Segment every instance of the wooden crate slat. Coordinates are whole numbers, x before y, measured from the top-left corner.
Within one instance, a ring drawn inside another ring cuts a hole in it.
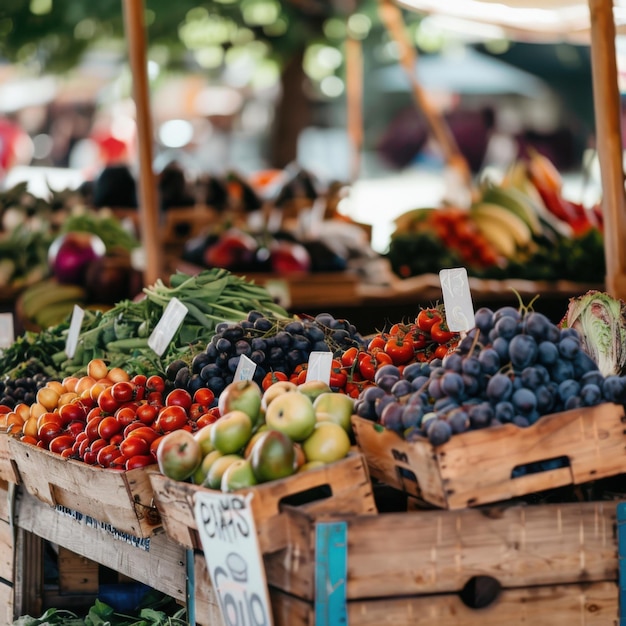
[[[358,515],[346,517],[348,545],[347,552],[348,571],[347,596],[349,600],[404,595],[420,595],[460,591],[473,576],[492,576],[505,588],[618,579],[618,565],[615,501],[540,505],[495,506],[475,509],[390,513],[373,516]],[[316,521],[313,517],[294,509],[289,511],[288,546],[283,552],[265,557],[266,573],[270,584],[309,601],[314,597],[315,552],[312,538]]]
[[[16,467],[11,455],[9,448],[9,440],[11,437],[5,433],[0,433],[0,480],[16,483],[20,482]]]
[[[618,596],[615,583],[609,582],[512,589],[503,591],[495,601],[485,608],[475,609],[467,607],[457,595],[451,594],[405,598],[398,597],[381,600],[361,600],[348,602],[348,623],[352,626],[490,626],[526,626],[530,623],[534,626],[617,626],[619,618]],[[275,626],[316,626],[315,615],[312,604],[272,588],[271,597]]]
[[[319,498],[301,505],[301,509],[319,513],[329,512],[345,514],[372,513],[376,511],[369,475],[362,454],[356,453],[327,466],[297,474],[283,479],[260,484],[242,492],[254,492],[251,505],[257,528],[262,553],[274,552],[284,547],[286,539],[285,517],[281,505],[284,499],[309,490],[328,486],[331,490],[331,496]],[[189,548],[201,548],[194,513],[194,494],[207,489],[200,486],[172,480],[157,472],[150,472],[155,502],[160,512],[164,528],[171,538]]]
[[[158,513],[152,503],[152,489],[146,468],[124,471],[109,470],[66,458],[43,449],[13,439],[8,443],[11,453],[17,464],[22,484],[27,491],[45,503],[67,507],[93,517],[99,521],[109,523],[117,529],[138,537],[148,537],[160,524]]]
[[[58,553],[59,591],[62,593],[97,593],[99,588],[99,567],[97,563],[83,556],[77,554],[62,546],[59,546]]]
[[[10,624],[14,621],[15,617],[20,617],[15,615],[14,614],[14,592],[12,584],[0,581],[0,623],[6,624]]]
[[[0,520],[0,579],[10,582],[13,582],[14,576],[14,545],[13,530],[7,521]]]
[[[353,424],[359,448],[366,456],[371,475],[376,478],[439,507],[460,508],[507,500],[531,493],[616,475],[625,472],[626,436],[624,410],[620,405],[608,404],[562,412],[543,417],[530,427],[521,429],[511,424],[456,435],[445,444],[434,449],[426,440],[407,442],[397,434],[360,417],[353,416]],[[515,467],[566,456],[571,466],[512,478],[512,472]]]
[[[169,595],[178,600],[184,601],[186,596],[186,583],[185,550],[167,537],[163,529],[156,530],[152,536],[143,540],[143,545],[134,545],[123,539],[112,535],[107,528],[100,526],[93,526],[64,514],[27,493],[23,493],[20,499],[17,522],[19,529],[27,534],[41,538],[63,546],[76,554],[87,558]]]

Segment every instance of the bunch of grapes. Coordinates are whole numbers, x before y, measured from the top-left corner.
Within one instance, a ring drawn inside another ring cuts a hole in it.
[[[167,368],[166,376],[173,386],[186,389],[193,394],[198,388],[205,387],[211,389],[217,398],[223,389],[232,381],[243,354],[256,364],[253,380],[260,385],[265,376],[271,372],[280,372],[290,376],[297,366],[307,362],[312,351],[318,351],[339,354],[353,345],[363,349],[367,343],[353,324],[344,319],[338,319],[327,313],[321,313],[314,317],[287,319],[269,317],[258,311],[254,310],[249,312],[246,319],[235,323],[221,323],[216,326],[216,332],[204,351],[195,355],[190,363],[180,360],[173,361]]]
[[[14,409],[17,404],[22,403],[31,405],[36,402],[37,391],[41,388],[45,386],[50,377],[40,371],[31,375],[26,374],[17,378],[6,377],[0,381],[0,405],[8,406],[10,409]]]
[[[475,313],[475,327],[461,341],[456,350],[443,358],[424,363],[415,363],[402,369],[389,364],[379,370],[375,380],[376,386],[363,390],[356,403],[355,410],[358,415],[377,422],[411,440],[426,436],[433,445],[442,445],[454,434],[509,423],[523,428],[535,423],[542,416],[570,409],[593,406],[605,402],[626,403],[626,376],[603,376],[595,362],[582,348],[580,336],[575,329],[558,327],[542,313],[506,306],[494,311],[484,306]]]

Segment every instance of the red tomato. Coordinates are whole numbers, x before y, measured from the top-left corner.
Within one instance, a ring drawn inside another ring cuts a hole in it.
[[[370,352],[376,348],[384,349],[386,342],[386,338],[379,334],[373,337],[369,342],[367,347]]]
[[[215,396],[214,392],[210,389],[206,387],[201,387],[194,392],[193,398],[193,402],[210,407],[215,400]]]
[[[157,375],[153,375],[146,379],[146,387],[147,391],[152,392],[158,392],[163,393],[165,390],[165,382],[162,376]]]
[[[87,424],[85,430],[88,436],[88,440],[92,442],[99,438],[98,429],[100,423],[104,418],[103,416],[99,416],[90,420]]]
[[[73,456],[74,454],[72,448],[70,447],[71,448],[67,448],[63,449],[61,453],[60,453],[63,458],[69,458]]]
[[[119,408],[120,404],[112,395],[112,385],[102,390],[98,396],[97,403],[98,401],[98,405],[104,412],[112,415]]]
[[[153,404],[147,403],[143,403],[139,405],[136,411],[136,418],[141,422],[148,425],[152,424],[156,418],[159,410],[159,408]]]
[[[141,374],[137,374],[131,378],[130,381],[131,382],[137,387],[144,387],[145,389],[147,382],[147,378],[145,375]]]
[[[136,420],[136,410],[129,406],[123,406],[116,411],[114,416],[117,421],[124,427]]]
[[[161,441],[165,436],[166,435],[160,435],[150,443],[149,452],[152,457],[156,462],[157,455],[156,457],[157,451],[157,449]]]
[[[129,402],[134,399],[134,394],[135,388],[134,384],[129,381],[119,381],[114,383],[111,387],[111,395],[115,401],[121,404]]]
[[[209,407],[199,403],[194,402],[188,410],[189,420],[196,421],[203,415],[208,411]]]
[[[48,422],[43,424],[38,428],[37,435],[37,439],[47,448],[52,440],[58,436],[63,434],[63,431],[61,427],[53,422]]]
[[[147,454],[145,455],[137,455],[130,458],[126,460],[125,465],[125,469],[128,470],[144,467],[154,464],[154,460],[153,455]]]
[[[455,338],[456,334],[455,332],[449,330],[447,325],[444,320],[440,320],[433,325],[430,332],[433,340],[439,344],[443,344],[448,342]]]
[[[271,371],[266,374],[262,380],[261,385],[262,390],[264,391],[270,386],[276,382],[288,380],[288,376],[284,372],[276,371]]]
[[[200,429],[208,424],[213,423],[219,419],[219,411],[216,406],[208,410],[209,411],[205,413],[196,420],[196,424],[198,429]]]
[[[433,353],[433,357],[435,358],[439,358],[443,359],[447,354],[449,350],[448,346],[444,344],[439,344],[435,349]]]
[[[420,330],[428,332],[432,327],[436,323],[442,319],[441,312],[436,308],[431,307],[420,310],[416,319],[416,324]]]
[[[97,463],[103,467],[109,467],[109,466],[113,460],[120,456],[119,446],[112,444],[107,444],[98,450],[96,459]]]
[[[65,434],[61,434],[52,439],[49,443],[48,449],[52,452],[60,454],[67,449],[71,449],[75,441],[75,440],[71,435]]]
[[[109,464],[108,469],[121,471],[125,470],[126,458],[120,455],[113,459]]]
[[[114,444],[118,446],[124,438],[123,432],[119,432],[115,434],[109,439],[109,443]]]
[[[91,443],[87,440],[84,440],[80,442],[78,446],[77,455],[80,459],[84,459],[86,453],[89,448],[89,443]]]
[[[181,428],[186,425],[188,419],[186,410],[182,406],[176,405],[171,406],[166,406],[160,410],[154,424],[157,431],[161,433],[167,433]]]
[[[86,415],[83,407],[79,403],[69,402],[63,405],[59,408],[58,413],[62,423],[65,425],[71,423],[69,422],[80,420],[85,421]]]
[[[403,337],[397,336],[389,338],[385,345],[384,352],[391,357],[393,364],[398,365],[407,363],[413,359],[414,353],[414,348],[412,340],[407,336]]]
[[[185,389],[180,388],[176,388],[168,393],[165,399],[165,406],[179,406],[186,410],[188,410],[191,405],[193,401],[191,394]]]
[[[66,425],[65,430],[68,434],[72,435],[75,440],[80,434],[86,435],[85,430],[86,426],[85,422],[77,420],[73,421]]]
[[[125,438],[128,438],[130,436],[138,436],[146,440],[150,443],[162,435],[153,428],[148,426],[141,426],[134,428],[128,432],[125,432]]]
[[[150,450],[150,443],[141,437],[137,436],[124,438],[119,446],[120,451],[123,456],[128,459],[137,455],[142,455],[149,454]]]
[[[37,439],[35,437],[28,435],[24,435],[20,437],[20,441],[34,445],[37,445],[38,443]]]
[[[119,432],[123,429],[123,425],[113,416],[106,416],[101,421],[98,426],[98,433],[100,437],[108,441],[114,435]]]
[[[98,417],[103,417],[106,415],[105,414],[99,406],[96,406],[89,410],[86,417],[86,422],[89,423],[93,418]]]
[[[145,399],[147,402],[156,406],[159,408],[163,406],[164,402],[163,395],[161,391],[152,391],[147,394]]]
[[[0,414],[5,414],[13,411],[13,409],[7,405],[3,404],[0,404]]]
[[[358,358],[360,350],[356,347],[353,346],[344,351],[340,358],[342,365],[346,367],[352,367],[356,360],[358,363]]]

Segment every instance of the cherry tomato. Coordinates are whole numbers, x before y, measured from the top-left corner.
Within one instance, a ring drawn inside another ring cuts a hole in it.
[[[154,463],[154,459],[152,455],[148,454],[143,455],[137,455],[130,458],[126,460],[125,465],[125,469],[128,470],[144,467],[148,466]]]
[[[109,443],[114,444],[118,446],[123,441],[124,437],[123,432],[119,432],[110,437],[109,442]]]
[[[146,387],[147,391],[152,392],[158,392],[162,394],[165,390],[165,382],[162,376],[157,375],[153,375],[148,377],[146,383]]]
[[[137,374],[131,378],[130,381],[138,387],[146,387],[147,382],[147,378],[145,375],[141,374]]]
[[[397,335],[389,338],[385,345],[384,352],[390,356],[394,365],[399,365],[407,363],[413,359],[414,353],[414,348],[412,340],[408,336],[402,337]]]
[[[86,414],[83,407],[79,403],[69,402],[63,405],[59,408],[58,413],[62,423],[65,425],[71,423],[69,422],[80,420],[85,421],[86,417]]]
[[[156,462],[157,454],[157,449],[161,441],[165,436],[166,435],[160,435],[150,443],[150,447],[149,452],[152,457]]]
[[[210,407],[215,400],[215,396],[214,392],[210,389],[206,387],[201,387],[194,392],[193,398],[193,402]]]
[[[449,330],[447,325],[444,320],[440,320],[433,325],[430,332],[433,340],[440,344],[444,344],[450,341],[456,337],[456,333]]]
[[[96,459],[97,463],[103,467],[109,467],[109,466],[113,460],[120,456],[119,446],[112,444],[107,444],[98,450]]]
[[[99,438],[98,429],[100,423],[104,418],[103,416],[95,417],[88,422],[85,429],[86,435],[87,433],[88,440],[92,442]]]
[[[125,470],[126,458],[120,454],[111,461],[108,466],[108,469],[121,471]]]
[[[123,456],[128,459],[137,455],[142,455],[149,454],[150,448],[150,443],[141,437],[137,436],[124,438],[119,446],[120,451]]]
[[[344,351],[340,358],[342,365],[346,367],[352,367],[356,360],[358,363],[358,358],[360,351],[358,348],[353,346]]]
[[[412,334],[412,338],[414,351],[417,351],[425,349],[429,342],[429,336],[425,333],[416,329]]]
[[[196,421],[203,415],[208,411],[209,407],[199,403],[195,402],[191,405],[188,411],[189,419]]]
[[[63,430],[59,425],[52,422],[47,422],[42,425],[38,428],[37,435],[37,439],[45,446],[43,447],[48,447],[51,441],[58,436],[63,434]]]
[[[367,347],[370,352],[376,348],[384,349],[386,342],[386,338],[379,334],[373,337],[369,342]]]
[[[151,391],[146,395],[145,399],[148,403],[153,405],[159,408],[164,405],[163,393],[159,391]]]
[[[120,404],[112,395],[112,385],[102,390],[98,396],[97,402],[99,407],[106,413],[110,414],[114,414],[117,409],[119,408]]]
[[[65,431],[69,434],[75,439],[80,435],[84,435],[84,438],[87,438],[85,431],[86,425],[84,421],[76,420],[71,422],[65,426]]]
[[[153,441],[157,438],[161,436],[161,434],[153,428],[148,426],[143,426],[141,425],[135,428],[134,428],[129,431],[125,431],[125,438],[128,438],[130,436],[138,436],[145,439],[151,443]],[[131,424],[127,429],[135,425]]]
[[[344,387],[347,381],[347,374],[342,365],[340,359],[333,359],[331,363],[331,370],[330,374],[329,383],[330,387],[334,389],[340,389]]]
[[[136,418],[144,424],[149,425],[153,423],[157,416],[159,409],[156,405],[148,403],[143,403],[136,409]]]
[[[119,432],[123,429],[123,425],[113,416],[107,416],[102,419],[98,426],[98,433],[101,438],[106,440],[110,440],[112,436]]]
[[[187,414],[184,408],[177,405],[167,406],[160,410],[154,424],[157,431],[161,433],[167,433],[181,428],[187,424]]]
[[[219,413],[219,409],[217,407],[213,407],[206,413],[199,417],[196,423],[198,430],[205,426],[216,421],[220,417]]]
[[[50,441],[48,448],[51,451],[55,453],[60,454],[67,449],[71,449],[75,441],[75,439],[71,435],[63,434],[56,437]]]
[[[449,350],[448,346],[444,344],[439,344],[435,349],[433,353],[433,357],[443,359],[447,354]]]
[[[440,311],[436,308],[431,307],[420,310],[416,319],[416,323],[419,329],[426,332],[430,331],[434,324],[443,319]]]
[[[186,410],[188,410],[191,405],[193,401],[191,394],[185,389],[181,388],[176,388],[168,393],[165,399],[165,406],[179,406]]]
[[[130,406],[123,406],[116,411],[114,415],[115,419],[124,427],[136,420],[136,410]]]
[[[276,382],[281,381],[285,381],[289,379],[286,373],[278,371],[271,371],[266,374],[262,380],[261,385],[263,391]]]
[[[135,387],[130,381],[118,381],[113,384],[110,389],[111,389],[110,393],[114,400],[120,404],[127,403],[134,399],[134,395]]]

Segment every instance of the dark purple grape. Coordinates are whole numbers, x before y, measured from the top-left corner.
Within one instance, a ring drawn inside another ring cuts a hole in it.
[[[598,366],[594,360],[582,349],[579,349],[573,361],[574,365],[574,370],[576,378],[582,378],[582,376],[588,372],[598,371]]]
[[[426,389],[430,379],[428,376],[420,375],[412,380],[411,385],[414,391],[422,390]]]
[[[430,397],[437,401],[439,399],[445,396],[441,388],[441,378],[431,378],[428,385],[427,391]]]
[[[228,339],[231,343],[235,343],[235,342],[243,337],[245,333],[243,328],[238,324],[229,324],[221,333],[224,339]]]
[[[381,413],[380,418],[380,423],[386,428],[400,433],[403,429],[402,417],[403,415],[403,406],[397,402],[391,402],[386,404]]]
[[[571,410],[580,408],[584,405],[580,396],[570,396],[564,404],[564,410]]]
[[[467,374],[463,374],[462,376],[465,389],[465,393],[467,397],[474,397],[478,396],[481,390],[481,384],[478,378],[471,376]]]
[[[548,328],[553,325],[547,316],[538,312],[531,311],[524,316],[522,323],[522,329],[523,333],[530,335],[539,343],[548,337]]]
[[[510,401],[501,401],[496,403],[494,407],[494,417],[503,423],[512,421],[512,420],[515,415],[515,409]]]
[[[601,403],[603,401],[602,392],[601,388],[597,384],[589,383],[581,387],[580,394],[583,406],[594,406]]]
[[[561,357],[570,361],[574,359],[581,348],[580,340],[573,337],[564,337],[559,341],[558,346],[559,353]]]
[[[568,379],[559,383],[558,388],[558,395],[562,403],[565,405],[568,399],[573,396],[577,396],[580,391],[580,386],[579,382],[573,379]]]
[[[553,365],[559,358],[559,351],[557,345],[549,341],[543,341],[538,345],[537,352],[537,362],[546,366]]]
[[[244,339],[236,341],[234,348],[235,355],[241,355],[243,354],[249,358],[252,352],[252,348],[249,342]]]
[[[537,355],[537,343],[534,338],[529,335],[517,335],[511,339],[509,346],[509,353],[511,364],[516,371],[520,371],[526,367],[534,363]]]
[[[540,385],[534,390],[537,401],[537,410],[543,415],[550,413],[555,408],[555,394],[552,388],[548,385]]]
[[[440,378],[440,388],[443,394],[457,400],[463,397],[465,390],[465,386],[462,375],[454,371],[448,371]]]
[[[513,405],[518,413],[523,415],[527,415],[531,413],[536,409],[537,401],[536,397],[533,391],[525,388],[521,388],[513,392],[511,399]]]
[[[508,400],[513,392],[513,383],[511,379],[508,375],[497,373],[492,376],[487,384],[486,391],[486,395],[489,400],[495,404],[498,402]]]
[[[378,421],[378,416],[376,412],[374,403],[370,403],[362,400],[358,400],[355,404],[354,410],[357,415],[364,418],[373,421]]]
[[[535,364],[535,365],[524,368],[519,376],[523,386],[530,389],[535,389],[541,385],[550,381],[550,375],[546,368],[539,364]]]
[[[512,423],[521,428],[526,428],[530,426],[530,423],[528,418],[524,416],[520,415],[515,415],[515,416],[512,421]]]
[[[230,340],[224,337],[220,337],[216,342],[216,348],[219,353],[230,353],[232,349],[232,344]]]
[[[255,364],[260,365],[264,363],[266,359],[266,355],[264,351],[260,350],[253,350],[249,357]]]
[[[283,330],[293,335],[302,334],[305,332],[304,325],[301,321],[297,320],[293,320],[284,325]]]
[[[402,410],[402,415],[401,419],[403,428],[405,429],[415,427],[419,427],[424,413],[424,408],[416,405],[405,405]]]
[[[465,432],[469,427],[469,417],[467,411],[461,408],[452,409],[446,416],[446,419],[450,426],[453,434],[459,434]]]
[[[416,378],[423,375],[423,374],[420,362],[414,362],[406,365],[402,373],[403,378],[411,382]]]
[[[256,320],[264,317],[263,313],[257,310],[252,310],[248,312],[247,316],[247,320],[254,323]]]
[[[221,368],[215,363],[210,363],[205,365],[200,372],[200,376],[203,381],[208,382],[210,378],[217,377],[221,377]]]
[[[374,383],[380,387],[379,380],[387,377],[388,376],[395,378],[396,381],[402,377],[400,369],[396,365],[390,364],[385,364],[378,368],[375,373],[374,379]]]
[[[486,348],[479,353],[478,357],[483,373],[490,375],[494,374],[501,368],[501,362],[498,353],[492,348]]]
[[[493,320],[494,326],[500,318],[507,316],[514,318],[517,322],[521,320],[521,314],[519,310],[511,306],[503,306],[495,310],[493,314]]]
[[[476,377],[481,373],[482,369],[481,363],[476,356],[468,356],[463,359],[462,366],[462,373],[465,374]]]
[[[194,356],[191,362],[192,373],[199,374],[203,367],[211,362],[211,357],[205,352],[200,352]]]
[[[570,327],[560,328],[560,333],[559,340],[566,337],[571,337],[580,340],[580,333],[574,328]]]
[[[402,378],[393,384],[390,390],[392,394],[398,398],[411,394],[414,390],[411,384],[408,380]]]
[[[432,406],[432,410],[438,414],[444,414],[455,408],[459,408],[459,403],[453,398],[446,396],[437,399]]]
[[[254,321],[254,329],[265,332],[271,330],[275,323],[264,317],[260,317]]]
[[[293,348],[306,351],[310,350],[311,343],[309,339],[305,336],[301,334],[292,334],[292,344]]]
[[[315,322],[321,325],[326,327],[331,328],[334,321],[334,317],[329,313],[320,313],[315,316]]]
[[[550,374],[552,380],[558,383],[563,381],[574,377],[574,366],[572,362],[567,360],[559,359],[556,363],[549,367]]]
[[[461,373],[462,367],[463,357],[459,354],[455,352],[452,352],[445,357],[442,361],[442,365],[447,372],[452,372]]]
[[[487,402],[481,402],[470,407],[467,411],[470,423],[471,429],[478,429],[485,428],[489,426],[494,416],[494,408]]]
[[[373,385],[365,388],[360,394],[359,398],[366,402],[373,404],[377,399],[385,395],[385,391],[377,386]]]
[[[452,430],[450,424],[445,420],[439,419],[435,419],[429,424],[426,432],[430,443],[434,446],[439,446],[444,444],[449,441],[452,435]]]
[[[503,337],[496,337],[492,343],[491,347],[496,351],[499,357],[501,363],[507,363],[509,360],[509,344],[510,340]]]
[[[375,407],[376,413],[379,419],[380,419],[383,411],[387,404],[393,403],[397,403],[397,399],[390,393],[386,393],[380,397],[375,400]]]
[[[609,402],[620,403],[626,403],[626,379],[616,375],[609,375],[602,381],[602,385],[601,387],[604,398]]]
[[[493,326],[494,322],[494,314],[493,310],[487,307],[481,307],[474,313],[474,322],[476,327],[483,333],[488,334]]]
[[[519,321],[510,316],[502,316],[495,324],[493,328],[495,332],[494,341],[498,336],[509,340],[518,333],[518,322]]]
[[[211,389],[217,398],[227,385],[226,379],[220,376],[216,376],[211,378],[206,381],[206,387]]]

